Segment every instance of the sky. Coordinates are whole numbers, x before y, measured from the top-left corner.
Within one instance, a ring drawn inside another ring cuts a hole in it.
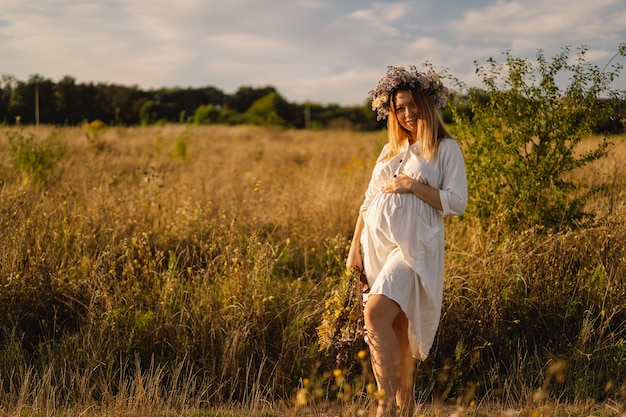
[[[540,48],[546,57],[552,57],[568,45],[575,51],[584,44],[588,49],[587,58],[600,68],[616,53],[620,43],[626,41],[626,2],[622,0],[428,0],[394,1],[342,0],[0,0],[0,75],[10,75],[25,82],[34,73],[57,82],[65,76],[74,77],[78,83],[100,82],[140,87],[144,89],[213,86],[230,95],[242,86],[260,87],[272,85],[287,101],[301,103],[308,101],[325,104],[361,105],[389,65],[416,65],[419,69],[426,61],[472,86],[479,86],[475,73],[475,62],[482,66],[491,57],[503,63],[506,50],[517,58],[533,59]],[[625,73],[618,80],[615,88],[626,89]],[[614,62],[626,63],[623,57]]]

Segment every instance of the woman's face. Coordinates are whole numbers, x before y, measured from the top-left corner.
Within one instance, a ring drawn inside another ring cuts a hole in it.
[[[418,109],[414,101],[410,92],[405,90],[401,90],[396,93],[395,98],[395,112],[399,125],[410,132],[415,132],[417,129]]]

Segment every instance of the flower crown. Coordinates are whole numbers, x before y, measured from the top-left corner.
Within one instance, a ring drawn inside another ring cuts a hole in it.
[[[447,102],[447,95],[451,93],[451,90],[444,86],[440,80],[438,75],[431,71],[427,73],[423,73],[418,70],[412,64],[407,71],[403,66],[388,66],[386,75],[379,80],[375,89],[369,92],[368,97],[372,103],[372,110],[377,111],[377,120],[384,120],[390,115],[390,99],[393,94],[400,90],[414,90],[426,92],[433,100],[435,106],[441,109],[445,107]]]

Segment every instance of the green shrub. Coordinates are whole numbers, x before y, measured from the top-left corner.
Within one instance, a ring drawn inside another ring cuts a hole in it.
[[[215,123],[218,119],[220,113],[218,109],[216,109],[214,105],[210,104],[205,104],[207,105],[202,105],[197,108],[194,113],[194,124],[208,124]]]
[[[46,184],[52,177],[57,167],[59,160],[66,152],[66,145],[59,136],[58,131],[54,131],[43,141],[38,140],[35,134],[31,132],[27,132],[22,129],[20,130],[8,130],[6,134],[8,138],[12,165],[22,173],[24,183],[27,184],[31,183],[38,187]]]
[[[153,101],[149,100],[144,103],[141,107],[139,113],[139,119],[142,126],[149,126],[157,122],[157,116],[156,109],[157,105]]]
[[[571,226],[586,216],[583,206],[590,192],[582,185],[568,178],[566,174],[604,156],[609,144],[606,136],[596,148],[580,154],[577,147],[583,138],[591,134],[598,120],[610,119],[614,110],[613,101],[619,99],[619,93],[611,89],[611,83],[620,74],[622,64],[609,65],[614,58],[626,55],[626,44],[622,44],[614,57],[601,69],[586,61],[586,47],[581,47],[573,60],[567,47],[549,61],[539,49],[534,63],[526,59],[515,58],[507,51],[505,63],[498,63],[492,58],[483,66],[476,67],[485,89],[471,89],[467,97],[470,114],[461,109],[467,104],[458,102],[451,104],[455,119],[454,134],[464,143],[470,192],[468,214],[479,218],[485,226],[496,221],[516,230],[535,225],[550,227]],[[564,88],[558,87],[565,78],[570,83]],[[462,90],[465,86],[461,83],[457,83]]]
[[[255,125],[267,125],[284,126],[288,124],[280,114],[285,106],[287,105],[285,100],[276,92],[272,92],[263,97],[256,100],[244,114],[246,122]]]

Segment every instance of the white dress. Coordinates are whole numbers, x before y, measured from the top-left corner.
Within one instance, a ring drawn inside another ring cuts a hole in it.
[[[382,294],[397,302],[409,320],[409,339],[412,355],[421,361],[426,358],[433,343],[440,318],[443,290],[444,266],[444,228],[443,215],[459,215],[463,213],[467,200],[467,185],[464,161],[460,148],[454,140],[447,138],[440,142],[437,155],[429,161],[419,155],[419,144],[410,145],[393,158],[384,160],[389,150],[388,143],[384,148],[374,168],[361,210],[364,221],[364,228],[361,237],[364,269],[371,289],[368,295]],[[439,190],[443,210],[439,211],[411,193],[382,193],[381,188],[398,173],[403,173]]]

